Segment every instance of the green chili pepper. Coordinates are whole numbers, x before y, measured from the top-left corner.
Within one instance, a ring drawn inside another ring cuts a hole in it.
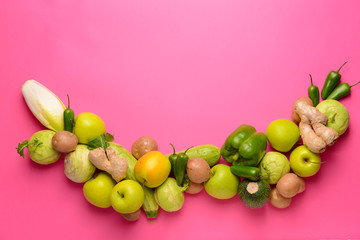
[[[68,105],[67,109],[65,109],[63,114],[64,120],[64,130],[71,132],[73,132],[74,120],[74,112],[71,108],[70,110],[70,101],[68,93],[67,95],[68,101]]]
[[[315,107],[318,105],[319,101],[319,90],[317,86],[312,84],[314,83],[313,82],[311,74],[309,74],[310,76],[311,82],[311,86],[309,86],[308,91],[308,95],[311,100],[312,100],[314,108]]]
[[[360,81],[350,86],[348,83],[342,83],[337,86],[331,93],[327,98],[328,99],[338,100],[344,97],[350,93],[351,88],[360,83]]]
[[[235,175],[239,177],[247,178],[248,179],[254,181],[258,180],[260,175],[260,169],[257,167],[247,166],[235,165],[230,167],[231,172]]]
[[[185,178],[186,168],[187,163],[189,159],[189,158],[186,154],[186,153],[191,147],[190,147],[182,153],[178,154],[175,164],[174,173],[176,181],[178,185],[178,186],[182,186]]]
[[[341,76],[339,73],[339,72],[343,66],[348,62],[346,61],[336,72],[334,71],[330,71],[324,83],[324,85],[321,92],[321,97],[323,100],[327,99],[327,98],[339,83],[340,81]]]
[[[174,168],[175,170],[175,164],[177,160],[178,156],[176,153],[175,148],[173,145],[173,144],[170,143],[171,147],[172,145],[173,150],[173,154],[172,154],[168,157],[171,164],[172,171],[175,175]]]

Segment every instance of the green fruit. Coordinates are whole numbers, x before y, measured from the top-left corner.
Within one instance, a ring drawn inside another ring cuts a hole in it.
[[[75,117],[74,133],[77,137],[79,141],[79,143],[87,144],[89,139],[91,138],[95,138],[103,134],[105,134],[106,129],[104,121],[97,115],[93,113],[88,112],[84,112],[79,114]]]
[[[116,182],[110,175],[105,172],[101,172],[97,174],[97,175],[86,182],[83,187],[83,193],[85,197],[89,202],[95,206],[102,208],[107,208],[111,206],[110,197],[112,190],[116,184]]]
[[[318,104],[316,108],[320,110],[319,111],[323,113],[328,117],[328,121],[326,126],[332,128],[337,131],[340,135],[344,133],[348,127],[349,123],[349,114],[345,106],[338,101],[336,100],[324,100]]]
[[[271,189],[269,184],[266,180],[253,181],[246,179],[244,179],[239,185],[239,194],[238,194],[241,201],[247,206],[251,208],[258,208],[262,207],[269,201]]]
[[[88,157],[90,151],[87,146],[87,145],[82,144],[78,144],[75,150],[65,155],[64,164],[64,173],[68,179],[69,179],[77,183],[82,183],[87,181],[92,177],[96,170],[96,168],[90,161]]]
[[[266,131],[266,136],[271,146],[276,150],[282,152],[287,152],[291,150],[293,146],[297,143],[300,137],[300,133],[299,128],[295,123],[287,119],[279,119],[270,123]]]
[[[186,189],[186,187],[179,187],[175,179],[171,177],[168,177],[164,183],[155,189],[155,193],[154,194],[156,201],[160,207],[164,210],[168,212],[172,212],[177,211],[181,209],[184,203],[184,193],[183,193]]]
[[[296,175],[297,175],[301,177],[309,177],[314,175],[319,171],[321,164],[321,160],[320,155],[309,150],[305,145],[301,145],[292,151],[290,155],[290,167]]]
[[[271,184],[276,184],[281,177],[290,171],[290,166],[289,161],[285,155],[281,153],[272,151],[268,151],[263,158],[260,163],[260,178],[265,180],[269,182]]]
[[[137,182],[133,180],[123,180],[115,185],[110,195],[110,199],[113,209],[118,212],[123,214],[132,213],[138,210],[143,205],[144,201],[144,192],[142,186]]]
[[[61,154],[61,153],[55,150],[52,145],[52,139],[55,134],[55,132],[51,130],[42,130],[33,134],[31,138],[29,139],[28,148],[30,159],[37,163],[47,165],[45,164],[50,164],[55,162],[60,158]]]
[[[235,176],[231,171],[230,167],[227,165],[222,164],[218,164],[211,168],[211,175],[210,179],[206,182],[204,184],[205,189],[208,194],[215,198],[220,199],[228,199],[233,197],[236,195],[238,186],[239,184],[239,177]]]

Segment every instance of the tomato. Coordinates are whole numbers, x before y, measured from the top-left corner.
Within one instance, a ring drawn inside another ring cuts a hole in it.
[[[77,137],[79,141],[79,143],[87,144],[88,143],[88,139],[97,137],[103,134],[105,134],[106,129],[104,121],[97,115],[93,113],[88,112],[84,112],[79,114],[75,117],[74,133]]]

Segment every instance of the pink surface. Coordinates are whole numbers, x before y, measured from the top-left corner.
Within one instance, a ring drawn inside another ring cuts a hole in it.
[[[316,176],[306,179],[307,190],[295,198],[288,209],[280,210],[268,205],[260,209],[252,210],[244,206],[237,197],[229,200],[215,200],[204,191],[197,195],[186,195],[184,208],[174,214],[160,210],[157,220],[147,220],[144,213],[136,223],[125,222],[120,215],[111,209],[99,209],[89,204],[82,195],[82,185],[71,182],[63,175],[63,156],[57,163],[47,166],[39,166],[28,158],[21,159],[16,152],[17,143],[29,138],[35,132],[43,128],[31,114],[21,94],[21,86],[27,79],[35,79],[49,88],[65,102],[67,93],[71,96],[72,106],[76,113],[90,111],[100,115],[106,123],[108,132],[115,134],[115,141],[129,149],[133,141],[143,135],[150,135],[158,141],[160,152],[171,153],[170,141],[178,148],[210,143],[220,147],[229,133],[242,123],[249,123],[264,132],[271,121],[280,118],[290,118],[291,105],[294,99],[307,94],[310,72],[320,89],[328,72],[337,69],[345,60],[350,61],[342,70],[342,81],[352,83],[359,81],[360,51],[360,1],[216,1],[212,0],[158,1],[68,1],[0,0],[0,37],[1,121],[3,127],[1,141],[2,150],[0,214],[0,239],[228,239],[332,239],[360,238],[360,190],[358,181],[360,122],[359,106],[360,100],[360,86],[354,87],[351,95],[341,101],[348,109],[351,117],[350,126],[346,134],[321,157],[325,162]]]

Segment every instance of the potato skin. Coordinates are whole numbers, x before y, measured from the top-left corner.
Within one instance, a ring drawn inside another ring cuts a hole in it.
[[[283,197],[287,198],[291,198],[295,196],[297,194],[305,190],[305,184],[304,180],[293,173],[288,173],[281,177],[276,186],[277,190]]]
[[[75,134],[71,133],[71,132],[63,130],[64,131],[60,131],[56,132],[52,139],[52,145],[55,150],[59,152],[67,153],[71,152],[75,150],[78,143],[78,139]]]
[[[203,187],[204,189],[203,183],[195,183],[191,181],[189,181],[189,187],[184,191],[187,193],[192,194],[196,194],[202,191]]]
[[[138,159],[142,156],[151,151],[157,151],[158,149],[158,145],[157,143],[152,137],[148,136],[143,136],[139,138],[132,144],[131,151],[132,155],[137,159]]]
[[[128,221],[136,221],[140,218],[141,214],[141,208],[136,211],[132,213],[126,214],[121,214],[122,217]]]
[[[189,160],[188,160],[186,169],[187,173],[188,176],[191,182],[198,183],[202,183],[208,180],[210,176],[211,172],[209,164],[204,160],[205,159],[195,157]]]
[[[287,208],[290,204],[292,199],[290,198],[286,198],[281,195],[276,188],[274,188],[271,190],[270,197],[270,202],[274,207],[279,208]]]

